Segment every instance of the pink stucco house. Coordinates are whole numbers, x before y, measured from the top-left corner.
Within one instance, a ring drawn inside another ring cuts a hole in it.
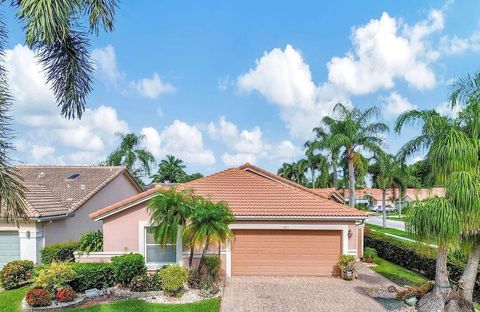
[[[214,201],[225,201],[237,219],[230,226],[236,236],[225,247],[221,254],[224,273],[227,277],[234,275],[304,275],[327,276],[337,273],[336,265],[339,255],[346,254],[361,256],[363,251],[363,227],[367,214],[339,203],[302,186],[247,163],[237,168],[228,169],[206,177],[176,186],[179,189],[191,189],[195,194],[207,197]],[[78,261],[107,261],[111,256],[124,253],[137,252],[145,256],[148,268],[153,270],[166,264],[175,263],[186,265],[189,252],[183,252],[181,237],[179,236],[176,243],[163,248],[155,242],[149,231],[149,218],[147,207],[149,200],[156,196],[162,196],[160,191],[165,186],[158,186],[89,214],[92,219],[101,223],[104,235],[104,252],[82,257]]]
[[[40,261],[40,250],[45,246],[61,242],[78,240],[81,233],[91,230],[101,229],[102,225],[89,219],[88,215],[108,205],[112,204],[141,192],[141,188],[125,167],[91,166],[45,166],[23,165],[16,168],[23,179],[27,190],[26,194],[29,222],[21,222],[18,226],[13,223],[6,223],[4,219],[0,221],[0,268],[7,262],[20,259],[25,260],[31,260],[36,263]]]

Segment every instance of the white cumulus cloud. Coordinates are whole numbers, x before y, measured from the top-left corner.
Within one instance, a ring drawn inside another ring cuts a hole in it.
[[[205,148],[201,131],[196,126],[188,124],[179,120],[175,120],[172,124],[160,131],[152,127],[146,127],[141,130],[141,134],[145,135],[145,144],[157,159],[163,158],[167,155],[171,154],[183,160],[188,164],[194,165],[207,166],[215,164],[215,157],[213,153],[210,149]]]
[[[146,78],[131,82],[131,86],[142,96],[152,99],[155,99],[159,97],[159,95],[166,93],[172,93],[177,89],[173,85],[163,82],[158,74],[154,72],[154,75],[150,78]]]
[[[392,119],[397,117],[401,114],[407,111],[412,110],[417,108],[417,106],[410,103],[406,98],[401,96],[398,92],[394,91],[387,97],[382,98],[383,102],[383,114],[386,119]]]

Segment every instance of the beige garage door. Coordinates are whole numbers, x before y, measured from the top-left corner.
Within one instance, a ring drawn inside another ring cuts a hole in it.
[[[232,244],[232,275],[278,275],[301,276],[330,276],[338,273],[336,265],[341,251],[341,231],[311,230],[235,230],[235,238]]]

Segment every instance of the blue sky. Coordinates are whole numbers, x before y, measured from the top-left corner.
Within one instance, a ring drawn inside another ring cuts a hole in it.
[[[206,1],[198,2],[176,1],[122,1],[119,6],[115,32],[91,38],[92,61],[96,67],[94,90],[87,101],[89,109],[81,121],[62,120],[39,66],[35,63],[34,52],[25,47],[21,27],[7,10],[6,18],[11,31],[5,60],[10,73],[9,78],[16,101],[13,109],[16,151],[13,158],[24,163],[49,164],[92,164],[101,161],[118,143],[115,132],[145,133],[147,146],[159,160],[167,154],[173,154],[185,160],[189,170],[209,173],[249,161],[275,172],[282,162],[295,160],[302,156],[301,146],[322,117],[330,114],[334,103],[342,101],[361,107],[376,105],[382,110],[381,118],[391,125],[400,112],[413,108],[427,109],[436,108],[447,114],[452,114],[445,106],[450,79],[479,70],[480,38],[480,1],[449,1],[331,1],[323,4],[318,1]],[[418,130],[411,128],[399,135],[389,134],[385,146],[393,153]]]

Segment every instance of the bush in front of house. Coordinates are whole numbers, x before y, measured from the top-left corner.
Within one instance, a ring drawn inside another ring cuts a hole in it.
[[[32,276],[34,265],[32,261],[24,260],[18,260],[7,263],[0,272],[0,285],[5,289],[12,289],[20,287],[28,283]]]
[[[129,284],[129,288],[131,291],[138,292],[157,291],[162,289],[162,284],[160,276],[158,272],[153,274],[149,274],[145,273],[137,276],[132,279]]]
[[[81,239],[80,237],[78,248],[77,250],[82,253],[99,252],[103,250],[103,233],[99,230],[95,231],[89,231],[81,234]]]
[[[188,270],[179,265],[175,264],[176,265],[169,265],[159,271],[160,276],[162,283],[162,287],[166,295],[172,295],[176,296],[183,287],[188,280]]]
[[[113,286],[115,282],[113,271],[111,263],[73,263],[72,267],[76,274],[76,278],[69,283],[75,291],[82,292],[88,289],[95,288],[100,289]]]
[[[143,256],[139,254],[132,253],[119,256],[112,257],[111,262],[113,272],[115,281],[125,286],[127,286],[134,277],[138,275],[144,274],[146,271],[145,260]]]
[[[217,281],[218,279],[221,266],[221,260],[219,256],[209,255],[211,256],[206,256],[204,259],[204,265],[206,269],[208,275],[213,281]]]
[[[51,298],[51,294],[47,291],[43,289],[39,288],[35,289],[33,289],[28,291],[26,294],[25,299],[28,305],[32,307],[43,307],[50,306],[52,301]]]
[[[53,294],[55,294],[58,289],[69,286],[69,283],[73,281],[76,277],[76,274],[71,264],[63,262],[53,262],[49,267],[39,272],[38,276],[35,279],[35,286],[47,290]]]
[[[65,287],[61,288],[57,291],[55,296],[57,301],[64,303],[73,301],[76,297],[76,292],[70,287]]]
[[[74,252],[78,249],[79,243],[77,242],[66,242],[62,243],[55,244],[45,247],[41,251],[41,257],[42,263],[47,264],[54,262],[75,262]]]

